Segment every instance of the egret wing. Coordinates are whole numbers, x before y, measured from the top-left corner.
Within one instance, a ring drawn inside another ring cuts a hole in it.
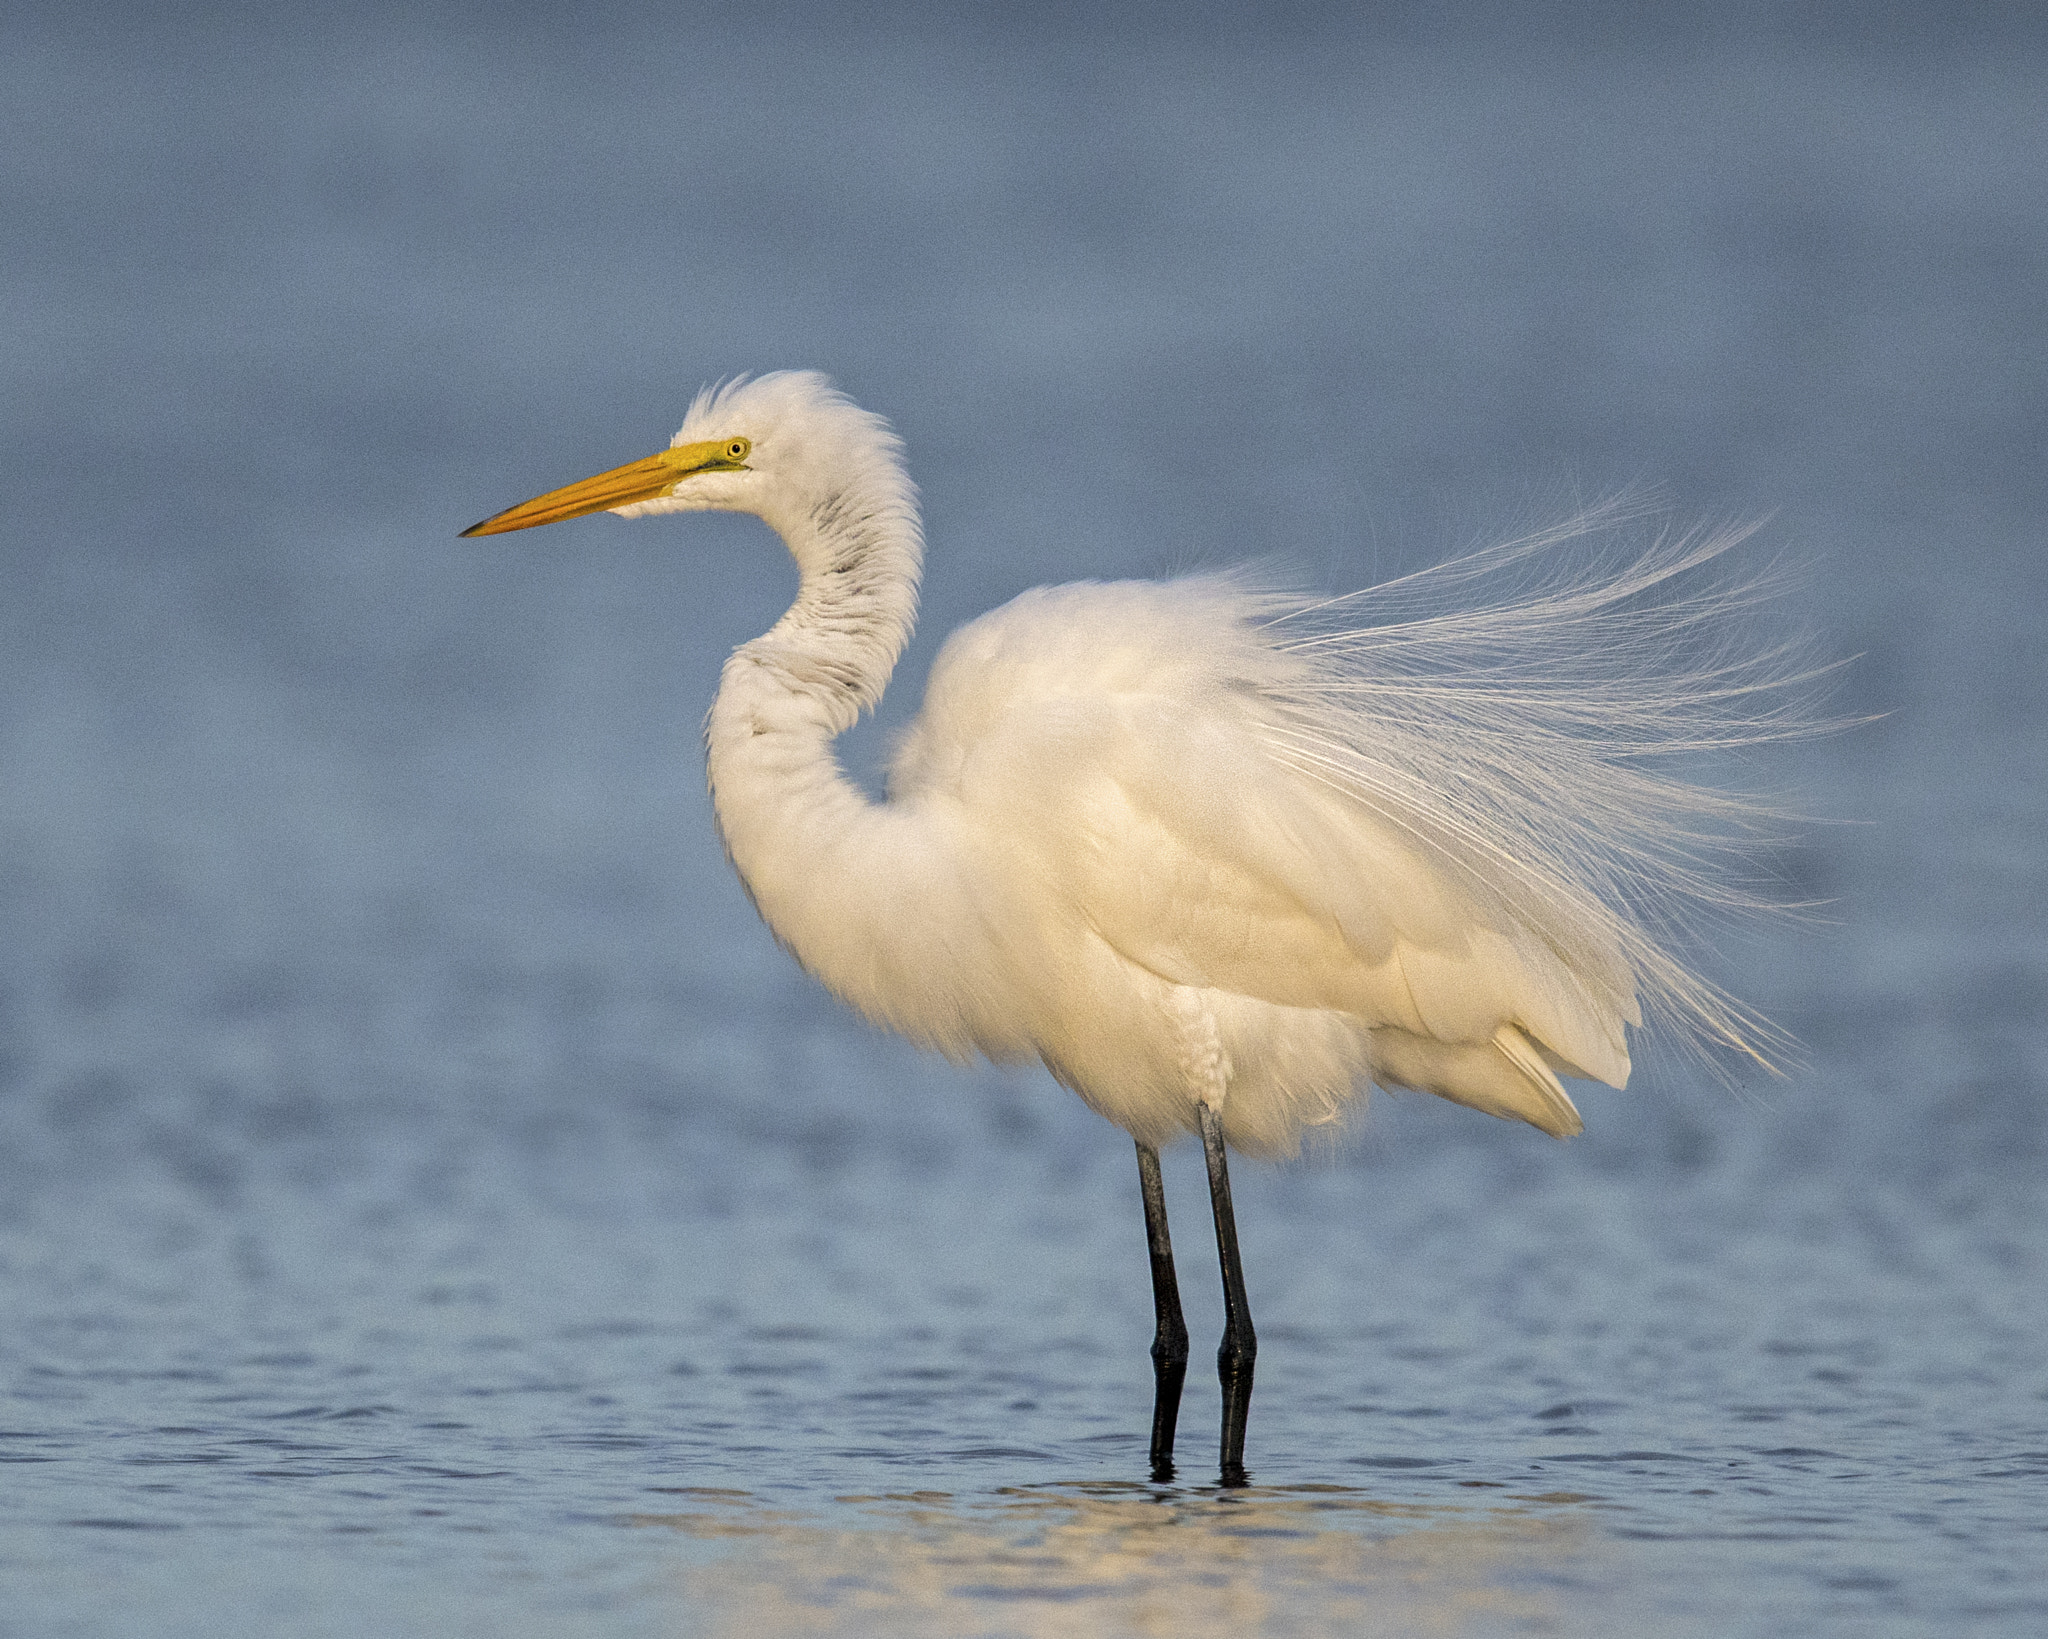
[[[1242,592],[1216,581],[1040,588],[958,631],[935,664],[924,712],[898,752],[891,793],[943,795],[1044,901],[1057,901],[1127,959],[1175,983],[1217,988],[1283,1005],[1331,1008],[1428,1040],[1487,1044],[1504,1024],[1527,1031],[1555,1069],[1621,1084],[1629,1071],[1619,1001],[1601,997],[1536,937],[1480,904],[1399,820],[1276,759],[1266,729],[1276,708],[1266,675],[1285,665],[1246,623]]]

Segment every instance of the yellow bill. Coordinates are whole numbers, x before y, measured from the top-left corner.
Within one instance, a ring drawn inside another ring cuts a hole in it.
[[[618,467],[513,506],[461,532],[465,538],[534,527],[673,494],[679,484],[697,473],[744,470],[751,442],[743,437],[670,447],[653,456]]]

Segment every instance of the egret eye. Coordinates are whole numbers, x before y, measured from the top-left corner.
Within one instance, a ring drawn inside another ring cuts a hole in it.
[[[750,441],[743,438],[736,438],[727,443],[724,450],[725,457],[729,460],[736,461],[743,460],[750,450]]]

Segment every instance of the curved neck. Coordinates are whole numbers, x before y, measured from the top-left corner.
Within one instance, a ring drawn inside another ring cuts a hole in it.
[[[872,1012],[875,963],[886,960],[894,928],[901,926],[900,898],[923,872],[896,846],[902,828],[887,804],[876,804],[846,776],[830,743],[878,700],[914,623],[922,541],[913,504],[904,496],[839,495],[792,518],[772,518],[799,564],[801,579],[796,601],[769,632],[733,651],[706,724],[708,774],[716,813],[729,856],[762,915],[779,939],[838,994]]]
[[[923,538],[906,480],[896,494],[879,484],[869,494],[844,489],[811,506],[766,519],[783,537],[801,572],[796,600],[769,632],[737,649],[727,662],[714,715],[734,692],[765,708],[783,694],[791,706],[812,708],[828,738],[843,732],[878,702],[915,625]]]

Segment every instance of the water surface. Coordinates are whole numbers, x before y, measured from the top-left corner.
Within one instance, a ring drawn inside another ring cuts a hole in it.
[[[2042,413],[2038,293],[2048,240],[2039,41],[1901,13],[1860,36],[1752,19],[1608,34],[1490,20],[1108,33],[1058,13],[979,33],[908,11],[852,34],[805,17],[651,43],[644,17],[466,26],[342,10],[291,30],[92,16],[9,34],[10,392],[0,690],[0,1630],[30,1634],[2035,1633],[2048,1611],[2043,1055]],[[574,525],[480,550],[454,531],[520,496],[653,448],[704,378],[778,364],[823,366],[904,428],[933,526],[926,627],[855,765],[871,768],[947,627],[1032,583],[1280,553],[1311,583],[1350,588],[1620,481],[1661,478],[1687,513],[1779,511],[1768,538],[1807,564],[1784,603],[1826,654],[1862,653],[1837,699],[1881,720],[1752,772],[1824,820],[1769,861],[1809,919],[1725,948],[1716,972],[1807,1042],[1793,1076],[1727,1092],[1651,1047],[1628,1094],[1586,1093],[1587,1136],[1566,1145],[1420,1099],[1383,1099],[1337,1148],[1237,1179],[1261,1348],[1246,1491],[1212,1485],[1214,1282],[1194,1153],[1167,1157],[1196,1353],[1175,1483],[1147,1483],[1149,1294],[1130,1146],[1039,1075],[946,1067],[864,1031],[807,984],[755,923],[710,831],[695,732],[723,653],[778,613],[789,571],[752,525]]]

